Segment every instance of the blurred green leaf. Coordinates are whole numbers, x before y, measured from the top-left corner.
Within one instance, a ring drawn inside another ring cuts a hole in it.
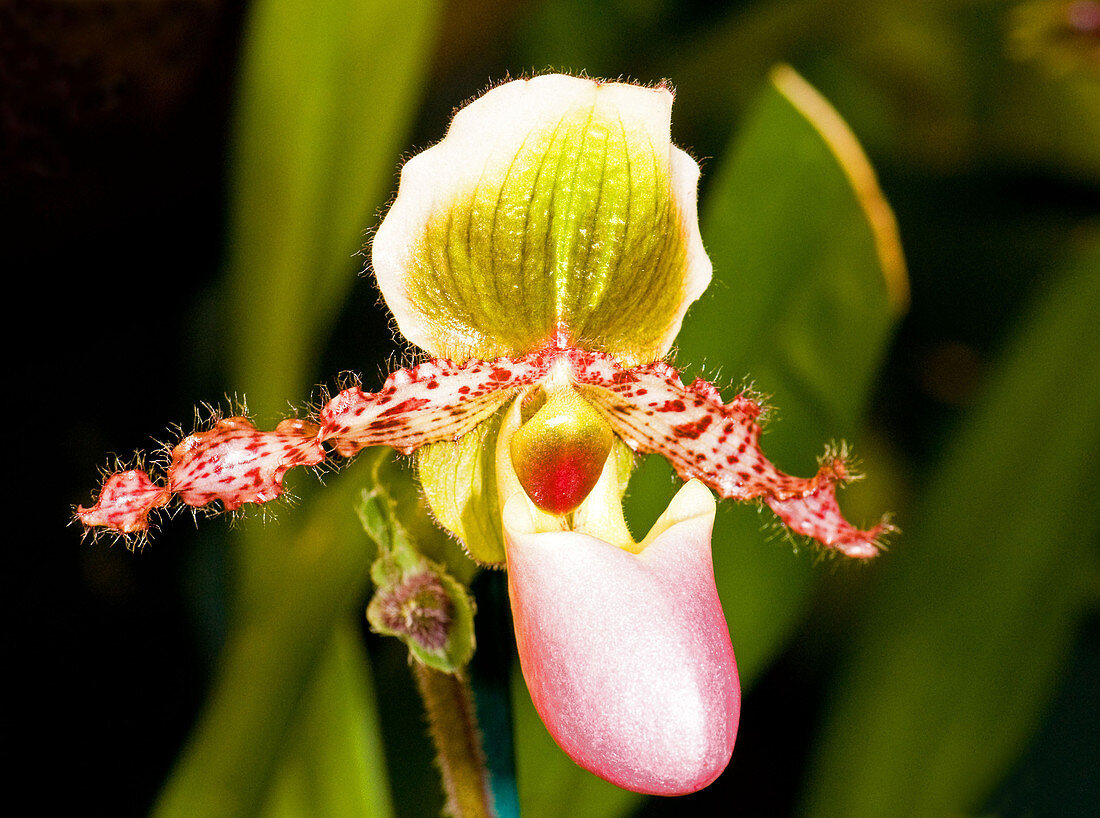
[[[728,377],[751,373],[758,387],[773,395],[785,418],[766,439],[767,450],[782,466],[812,472],[827,440],[854,431],[905,296],[904,270],[890,212],[853,137],[824,101],[789,69],[779,69],[748,115],[719,170],[704,209],[703,235],[716,272],[709,292],[691,309],[677,343],[680,363],[702,363]],[[803,612],[807,593],[816,574],[812,561],[766,540],[756,510],[722,503],[714,537],[715,571],[745,687],[749,686],[783,644]],[[573,764],[549,738],[520,682],[515,687],[519,778],[525,818],[582,812],[587,816],[621,815],[639,803],[640,796],[617,789]],[[630,482],[627,515],[637,532],[644,531],[666,506],[674,491],[671,471],[661,459],[649,458]]]
[[[371,694],[370,664],[359,631],[349,620],[337,624],[332,643],[319,659],[290,745],[298,750],[281,768],[267,802],[266,818],[313,816],[369,816],[383,818],[393,815],[385,770],[381,762],[384,755],[379,728],[376,702]],[[330,690],[349,691],[346,695],[328,696]]]
[[[439,2],[390,3],[379,0],[267,0],[252,6],[241,71],[234,149],[229,253],[232,347],[236,386],[244,387],[254,411],[276,411],[309,390],[317,354],[362,263],[356,258],[374,213],[389,194],[425,77],[440,10]]]
[[[947,450],[930,483],[914,525],[888,559],[881,581],[862,613],[863,623],[833,691],[816,751],[805,805],[807,814],[846,816],[975,814],[1024,747],[1051,695],[1079,622],[1095,590],[1097,537],[1100,523],[1094,492],[1100,473],[1100,349],[1095,342],[1096,315],[1100,312],[1100,235],[1044,296],[1002,359],[983,398]]]
[[[332,636],[338,623],[359,618],[373,546],[361,530],[353,510],[359,487],[370,479],[375,465],[365,456],[348,468],[343,480],[318,497],[305,524],[294,526],[288,521],[267,527],[269,549],[264,559],[253,556],[247,581],[241,590],[213,684],[198,726],[157,804],[157,816],[213,816],[254,815],[265,801],[280,761],[294,757],[287,745],[288,737],[302,738],[293,725],[316,719],[332,721],[335,707],[350,715],[364,712],[360,701],[373,699],[366,676],[326,673],[314,680],[315,669],[327,652],[328,660],[345,666],[358,660]],[[360,797],[372,801],[387,790],[377,736],[356,758],[364,762],[359,774],[350,781],[371,782]],[[346,754],[346,734],[333,730],[310,734],[309,755]],[[327,735],[334,745],[323,749],[316,743]],[[325,712],[313,713],[313,706],[322,707]],[[325,770],[312,771],[319,778]]]
[[[281,415],[288,401],[302,400],[316,374],[310,370],[361,264],[355,258],[375,210],[387,196],[425,77],[441,4],[286,0],[263,0],[252,5],[245,33],[234,144],[228,246],[228,336],[233,388],[262,420]],[[280,525],[244,525],[238,540],[235,608],[217,677],[199,724],[157,807],[162,815],[252,815],[264,804],[272,814],[294,809],[297,782],[326,795],[310,813],[344,815],[336,791],[346,786],[353,802],[384,804],[385,770],[376,733],[349,756],[349,745],[366,727],[360,719],[374,698],[367,675],[316,671],[326,644],[335,667],[347,668],[364,659],[362,651],[332,633],[341,619],[359,618],[373,549],[354,518],[355,497],[373,475],[372,457],[363,457],[331,484],[303,524],[287,510]],[[267,796],[280,762],[285,766],[279,789]],[[292,729],[309,722],[327,725],[323,730]],[[327,803],[335,812],[318,812]]]
[[[866,148],[878,160],[936,173],[1008,166],[1093,183],[1100,177],[1100,92],[1100,76],[1085,21],[1074,32],[1070,26],[1072,0],[925,0],[787,0],[787,2],[728,3],[724,18],[710,21],[704,33],[676,48],[660,49],[658,74],[675,78],[683,99],[680,115],[695,121],[695,148],[712,151],[711,132],[724,133],[729,124],[729,111],[741,107],[769,66],[780,59],[793,63],[824,92],[858,132]],[[1068,67],[1058,54],[1074,46],[1085,58]],[[1036,6],[1043,17],[1061,19],[1041,32],[1033,19]]]

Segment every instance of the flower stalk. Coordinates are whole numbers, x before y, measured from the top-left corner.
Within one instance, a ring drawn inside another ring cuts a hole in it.
[[[481,735],[478,727],[474,699],[468,680],[463,673],[444,673],[414,660],[412,670],[425,710],[446,797],[445,812],[455,818],[492,818],[494,814]]]

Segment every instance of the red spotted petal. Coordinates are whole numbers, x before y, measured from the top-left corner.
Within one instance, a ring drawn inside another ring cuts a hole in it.
[[[209,431],[191,435],[174,448],[169,473],[169,488],[186,504],[197,507],[220,500],[226,510],[235,510],[245,503],[263,503],[281,496],[283,476],[289,468],[299,465],[315,465],[324,459],[324,451],[316,436],[316,425],[293,419],[284,420],[271,432],[258,431],[246,418],[234,417],[221,420]]]
[[[864,559],[877,556],[879,549],[878,540],[893,530],[892,526],[884,521],[866,531],[856,529],[845,520],[836,499],[836,485],[847,477],[845,466],[841,459],[835,457],[824,464],[816,477],[817,487],[807,494],[784,499],[777,496],[766,496],[765,501],[792,531],[812,537],[852,558]]]
[[[129,472],[109,478],[95,507],[78,510],[78,517],[85,526],[102,526],[124,533],[146,531],[149,512],[167,504],[174,494],[185,504],[198,507],[218,500],[228,509],[271,500],[281,495],[283,474],[294,466],[316,464],[324,460],[326,443],[342,456],[350,456],[367,446],[387,445],[407,454],[431,442],[458,439],[490,416],[522,387],[537,383],[574,384],[633,450],[666,456],[683,479],[697,478],[728,499],[763,499],[790,528],[852,557],[865,558],[877,554],[879,537],[891,528],[884,523],[864,531],[845,521],[836,500],[836,485],[847,477],[842,457],[829,458],[813,478],[796,478],[780,472],[760,451],[759,405],[745,394],[724,405],[715,386],[700,379],[685,387],[675,369],[661,362],[626,369],[610,355],[586,350],[551,347],[517,358],[456,364],[442,359],[393,373],[378,392],[368,393],[356,388],[342,391],[322,409],[316,423],[288,419],[271,432],[257,431],[246,418],[225,418],[211,430],[189,436],[173,450],[167,488],[158,487],[142,472]]]
[[[760,451],[760,405],[743,393],[724,405],[716,387],[700,379],[685,387],[675,369],[662,362],[624,369],[606,354],[573,351],[573,376],[588,398],[600,409],[614,430],[635,451],[660,454],[668,459],[682,479],[698,478],[724,498],[743,500],[762,498],[789,528],[856,559],[877,555],[879,538],[891,528],[884,522],[868,530],[860,530],[845,520],[835,499],[836,484],[846,478],[845,462],[839,457],[830,458],[813,478],[796,478],[779,471]]]
[[[165,488],[154,483],[143,470],[129,470],[110,475],[105,482],[95,504],[89,508],[78,506],[76,514],[81,523],[88,528],[102,526],[124,534],[133,534],[147,531],[149,527],[148,515],[153,510],[168,504],[172,494]]]
[[[332,442],[340,455],[349,456],[368,446],[387,445],[407,454],[430,442],[457,439],[487,418],[509,398],[519,386],[537,381],[546,371],[545,355],[536,354],[513,360],[506,358],[457,364],[444,360],[435,360],[392,373],[378,393],[366,393],[359,389],[344,390],[326,405],[320,415],[321,439]]]
[[[430,442],[457,439],[488,417],[522,386],[545,377],[553,356],[543,353],[521,358],[459,364],[440,360],[392,373],[378,393],[367,393],[358,388],[342,391],[322,409],[316,422],[287,419],[273,431],[258,431],[248,419],[237,417],[220,420],[212,429],[188,436],[173,449],[167,487],[157,486],[142,472],[111,475],[105,484],[98,503],[90,509],[78,508],[77,517],[87,527],[103,527],[125,534],[148,531],[148,512],[165,505],[175,496],[184,504],[199,508],[219,500],[227,511],[248,503],[265,503],[282,495],[285,471],[299,465],[316,465],[326,457],[326,443],[342,456],[352,456],[366,446],[388,445],[406,454]]]

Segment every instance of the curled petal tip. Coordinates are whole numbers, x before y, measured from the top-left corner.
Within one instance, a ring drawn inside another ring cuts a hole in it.
[[[76,511],[76,517],[86,528],[103,527],[124,535],[143,534],[149,530],[149,512],[167,505],[172,495],[164,488],[154,483],[144,471],[134,469],[110,475],[103,486],[95,504],[87,508],[80,505]]]
[[[552,736],[578,764],[620,787],[648,794],[675,795],[698,791],[720,775],[732,755],[739,717],[740,691],[733,649],[714,583],[710,547],[715,503],[707,490],[694,481],[683,488],[636,555],[578,531],[536,532],[522,496],[516,495],[507,503],[504,514],[510,596],[522,669],[535,705]]]

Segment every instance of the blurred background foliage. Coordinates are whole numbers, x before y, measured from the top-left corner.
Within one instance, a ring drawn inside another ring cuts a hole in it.
[[[515,685],[519,795],[525,815],[584,814],[1089,815],[1100,811],[1098,562],[1100,386],[1100,6],[1085,0],[757,0],[725,3],[661,0],[403,2],[159,0],[12,0],[0,7],[3,221],[10,279],[9,357],[26,389],[15,436],[20,534],[10,542],[8,621],[16,692],[5,709],[15,791],[27,786],[40,813],[74,802],[88,815],[190,814],[436,815],[442,800],[402,647],[364,633],[368,548],[351,511],[372,462],[327,477],[324,493],[308,474],[291,481],[300,500],[238,522],[176,520],[139,554],[83,542],[66,523],[72,503],[88,502],[104,452],[128,453],[190,429],[196,400],[226,406],[245,397],[258,422],[269,425],[351,370],[371,384],[410,351],[394,344],[386,313],[356,254],[394,191],[399,160],[441,138],[453,108],[494,81],[552,69],[676,85],[673,138],[703,161],[703,235],[723,280],[686,319],[678,360],[732,389],[748,378],[778,406],[764,444],[783,467],[805,473],[830,437],[849,440],[869,476],[841,496],[857,520],[891,508],[903,533],[873,566],[848,566],[777,538],[752,509],[723,509],[715,542],[718,578],[746,685],[739,744],[728,772],[707,791],[681,800],[640,799],[605,786],[562,760]],[[836,174],[767,84],[777,63],[790,64],[833,104],[863,145],[896,216],[910,276],[904,314],[871,288],[874,253]],[[673,483],[648,462],[634,481],[630,509],[639,526]],[[511,650],[490,595],[482,581],[481,643]]]

